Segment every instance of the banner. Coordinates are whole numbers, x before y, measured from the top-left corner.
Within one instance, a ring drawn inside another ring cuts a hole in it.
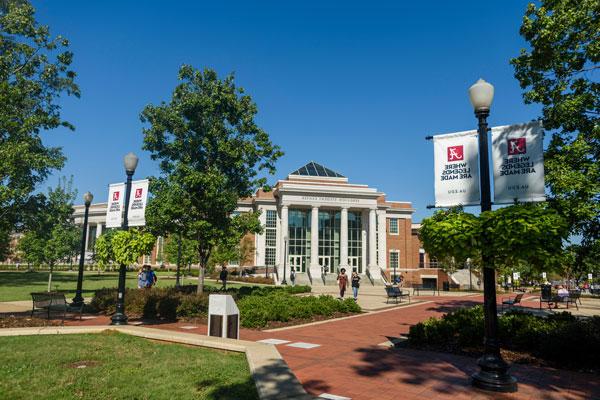
[[[477,130],[433,136],[434,148],[435,194],[435,207],[443,207],[475,205],[480,204],[478,157],[478,149]]]
[[[149,180],[145,179],[132,182],[131,194],[128,213],[128,226],[145,226],[145,211],[147,200]]]
[[[117,183],[115,184],[109,184],[109,192],[106,217],[106,228],[117,228],[121,227],[122,214],[124,201],[125,191],[125,183]]]
[[[543,133],[540,121],[537,121],[525,124],[496,127],[492,128],[492,154],[494,177],[494,204],[505,204],[517,201],[526,202],[545,201],[544,167],[543,160]]]

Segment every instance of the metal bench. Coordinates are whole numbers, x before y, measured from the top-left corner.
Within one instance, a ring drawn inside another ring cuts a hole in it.
[[[396,300],[396,305],[398,302],[399,298],[401,303],[402,302],[402,298],[407,297],[410,304],[410,295],[407,290],[407,292],[402,291],[398,286],[386,286],[385,288],[387,296],[386,303],[389,303],[389,299],[391,298]]]
[[[519,293],[513,298],[515,299],[508,298],[502,299],[501,308],[502,312],[504,310],[505,306],[509,306],[507,307],[510,308],[517,305],[521,305],[521,301],[523,297],[524,293]]]
[[[46,313],[48,319],[50,320],[51,312],[57,312],[62,313],[62,320],[64,321],[67,312],[78,312],[81,321],[82,317],[83,304],[80,306],[72,306],[67,303],[64,293],[60,292],[37,292],[35,293],[31,293],[33,305],[31,313],[32,318],[35,312],[41,312]]]
[[[420,295],[420,291],[432,291],[432,295],[434,295],[435,297],[436,291],[438,296],[440,295],[439,290],[437,287],[433,286],[430,287],[417,284],[413,285],[413,295],[419,296]]]

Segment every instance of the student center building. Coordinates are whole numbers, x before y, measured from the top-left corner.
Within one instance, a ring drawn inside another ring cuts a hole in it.
[[[284,266],[288,277],[291,270],[296,272],[297,283],[317,285],[335,284],[335,275],[339,269],[345,268],[347,272],[356,271],[375,285],[388,281],[395,269],[405,277],[405,283],[441,288],[443,282],[448,280],[448,276],[431,262],[421,247],[417,234],[418,225],[412,223],[413,208],[410,202],[387,201],[384,193],[365,185],[349,183],[347,178],[315,162],[310,162],[277,182],[271,192],[259,190],[254,196],[239,200],[237,212],[260,211],[260,219],[264,229],[262,234],[254,235],[254,257],[241,264],[247,267],[255,266],[261,269],[267,267],[277,272],[276,279],[282,281]],[[90,230],[89,247],[95,236],[99,236],[105,221],[106,203],[90,206]],[[144,261],[154,264],[163,241],[160,237],[155,248]],[[83,206],[76,206],[75,215],[76,221],[82,223]]]

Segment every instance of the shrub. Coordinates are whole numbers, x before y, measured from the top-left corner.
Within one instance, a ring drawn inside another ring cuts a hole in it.
[[[511,311],[498,318],[498,331],[499,339],[503,347],[519,352],[527,352],[541,359],[566,366],[577,368],[600,368],[600,360],[597,356],[600,352],[600,316],[583,319],[579,319],[566,312],[551,315],[546,318],[519,311]],[[411,327],[409,333],[409,343],[417,347],[439,347],[462,351],[475,347],[482,348],[484,327],[483,312],[482,306],[460,309],[445,315],[441,318],[431,318]]]

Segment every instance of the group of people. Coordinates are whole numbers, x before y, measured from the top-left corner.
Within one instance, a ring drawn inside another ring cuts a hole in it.
[[[337,280],[339,288],[340,295],[340,299],[344,299],[345,292],[348,285],[349,278],[346,274],[346,269],[342,267],[337,277]],[[353,271],[350,280],[351,285],[353,293],[353,297],[356,302],[358,297],[358,292],[360,285],[360,277],[356,271]]]
[[[139,271],[137,276],[138,280],[138,288],[150,288],[156,285],[157,279],[157,275],[152,269],[150,265],[143,265]]]

